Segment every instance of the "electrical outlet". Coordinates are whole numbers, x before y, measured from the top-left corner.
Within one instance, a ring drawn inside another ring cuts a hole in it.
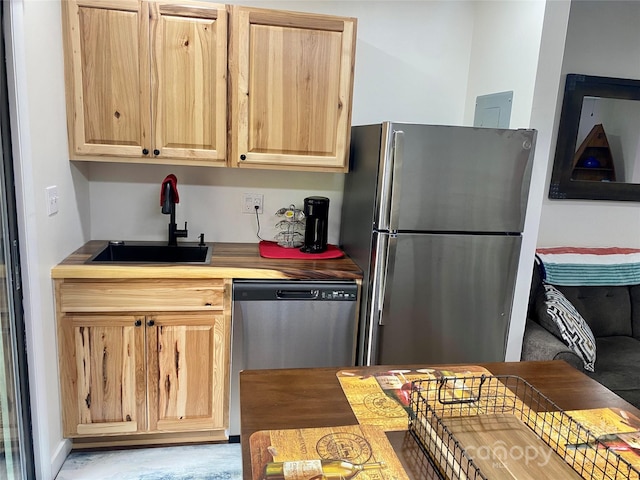
[[[57,186],[50,186],[46,188],[46,200],[47,204],[46,206],[47,210],[47,214],[50,216],[58,212],[58,198],[59,200]]]
[[[242,199],[241,212],[251,214],[256,214],[256,206],[258,207],[257,211],[258,215],[263,213],[263,194],[251,193],[243,193]]]

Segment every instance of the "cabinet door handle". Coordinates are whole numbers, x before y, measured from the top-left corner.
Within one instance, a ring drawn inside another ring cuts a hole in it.
[[[143,320],[137,319],[134,324],[136,327],[140,327],[142,325],[142,321]]]
[[[147,326],[151,327],[155,325],[155,321],[153,320],[148,320],[147,322]]]
[[[143,155],[148,155],[149,151],[148,149],[144,148],[142,151]]]
[[[160,150],[158,149],[154,149],[153,154],[156,156],[160,155]]]

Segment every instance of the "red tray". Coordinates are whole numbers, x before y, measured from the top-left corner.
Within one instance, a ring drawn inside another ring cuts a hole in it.
[[[261,241],[259,244],[259,248],[260,256],[265,258],[280,259],[306,259],[311,260],[340,258],[344,256],[344,252],[334,245],[327,245],[327,250],[321,253],[304,253],[299,250],[299,248],[288,248],[282,247],[275,242],[267,241]]]

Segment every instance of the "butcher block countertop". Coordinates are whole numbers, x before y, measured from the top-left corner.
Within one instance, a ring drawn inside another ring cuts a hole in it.
[[[52,270],[52,279],[75,278],[97,279],[138,278],[240,278],[263,279],[298,279],[302,280],[315,279],[353,279],[358,280],[362,278],[362,270],[347,256],[337,259],[312,260],[270,259],[260,257],[258,243],[214,243],[210,264],[153,264],[133,263],[85,264],[88,259],[107,245],[108,241],[92,240],[72,253]]]

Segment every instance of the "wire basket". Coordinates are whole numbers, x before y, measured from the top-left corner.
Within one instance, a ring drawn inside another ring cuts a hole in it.
[[[483,376],[445,377],[412,382],[411,409],[409,420],[409,431],[440,477],[444,479],[489,479],[478,465],[477,459],[480,448],[491,448],[487,445],[479,446],[463,445],[450,429],[453,419],[468,421],[468,417],[505,414],[513,415],[566,462],[581,477],[587,479],[640,479],[640,471],[588,430],[573,419],[548,398],[523,379],[516,376]],[[503,444],[501,454],[513,454],[513,446]]]
[[[279,246],[286,248],[296,248],[302,246],[304,242],[305,216],[303,210],[297,208],[292,204],[287,208],[281,208],[276,212],[276,216],[284,218],[276,224],[276,228],[280,231],[276,234],[275,239]]]

